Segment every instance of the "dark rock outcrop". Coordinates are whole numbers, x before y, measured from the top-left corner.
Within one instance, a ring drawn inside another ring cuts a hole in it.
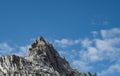
[[[29,49],[28,54],[29,55],[25,57],[21,57],[14,55],[9,55],[0,57],[0,76],[96,76],[96,74],[92,75],[89,71],[88,73],[79,72],[76,70],[72,68],[71,67],[67,61],[66,62],[65,58],[60,57],[59,53],[56,51],[52,45],[53,44],[51,44],[43,39],[43,37],[38,38],[34,43],[33,43]]]

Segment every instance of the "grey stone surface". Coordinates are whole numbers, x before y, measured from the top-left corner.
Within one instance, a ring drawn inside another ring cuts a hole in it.
[[[51,44],[43,39],[43,37],[38,38],[34,43],[33,43],[29,49],[28,54],[26,57],[22,57],[14,55],[9,55],[0,57],[0,76],[96,76],[96,74],[92,75],[89,71],[88,73],[79,72],[76,70],[72,68],[71,67],[69,64],[64,58],[60,57],[59,53],[56,51],[52,45],[53,44]]]

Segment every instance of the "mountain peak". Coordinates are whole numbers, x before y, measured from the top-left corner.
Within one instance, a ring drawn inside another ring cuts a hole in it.
[[[43,37],[40,37],[36,40],[35,41],[31,46],[31,48],[29,48],[28,55],[28,59],[32,60],[33,61],[39,60],[38,59],[43,57],[48,59],[50,60],[48,61],[50,61],[57,57],[58,55],[59,57],[59,54],[54,48],[52,45],[53,44],[48,43],[50,42],[45,41]],[[38,57],[40,58],[35,58]],[[48,57],[49,57],[50,58],[48,58]]]
[[[41,37],[37,37],[39,38],[37,39],[32,43],[31,48],[37,48],[35,47],[39,48],[43,48],[42,47],[47,45],[48,44],[42,36],[39,36]]]
[[[46,42],[44,38],[41,36],[39,36],[37,40],[38,41],[42,41]]]
[[[90,73],[86,73],[80,72],[72,68],[66,60],[66,59],[61,57],[57,51],[56,51],[52,45],[53,44],[50,44],[46,41],[44,39],[41,35],[39,38],[35,40],[31,46],[31,48],[29,48],[28,55],[29,56],[24,57],[20,57],[15,55],[11,55],[5,56],[0,57],[0,76],[97,76],[95,75],[97,74],[93,75]]]
[[[40,37],[37,38],[39,39],[34,40],[36,41],[32,43],[31,48],[29,48],[29,53],[28,54],[29,56],[33,54],[34,53],[39,50],[40,51],[44,49],[46,46],[47,48],[47,43],[41,35]],[[36,52],[36,54],[37,54],[37,53]]]

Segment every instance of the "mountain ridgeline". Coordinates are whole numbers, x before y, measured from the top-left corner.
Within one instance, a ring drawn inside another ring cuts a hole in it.
[[[10,55],[2,56],[0,58],[0,76],[97,76],[95,72],[95,74],[91,74],[90,72],[86,73],[77,71],[77,70],[72,68],[66,60],[66,59],[61,57],[59,54],[50,43],[44,40],[43,37],[39,37],[31,46],[29,49],[28,54],[26,57],[22,57],[14,55]]]

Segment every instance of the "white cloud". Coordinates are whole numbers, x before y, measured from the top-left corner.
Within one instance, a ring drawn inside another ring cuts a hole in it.
[[[82,48],[83,47],[87,47],[91,46],[92,42],[92,41],[88,39],[85,39],[81,41]]]
[[[105,69],[103,69],[99,70],[99,75],[102,76],[110,76],[110,74],[115,74],[113,73],[119,72],[120,74],[120,68],[119,70],[120,65],[118,64],[113,64],[119,61],[118,60],[120,56],[120,31],[119,33],[120,29],[118,28],[112,28],[114,29],[104,30],[96,31],[95,34],[97,31],[97,35],[99,35],[99,37],[95,37],[92,39],[86,38],[80,41],[79,40],[79,45],[80,43],[82,47],[81,48],[78,52],[77,50],[71,51],[62,51],[61,54],[67,57],[67,59],[71,61],[72,62],[71,65],[82,71],[89,71],[95,69],[95,68],[97,69],[99,68],[94,65],[89,65],[92,64],[96,64],[101,65],[100,68],[104,67],[106,66],[102,66],[102,64],[107,61],[109,63],[110,61],[110,64],[108,64]],[[64,44],[70,47],[69,45],[73,45],[75,40],[70,41],[67,39],[59,40],[55,42],[58,43],[62,45],[64,45]]]
[[[3,42],[5,43],[0,43],[0,53],[3,54],[8,54],[13,51],[14,47],[13,49],[12,47],[7,44],[9,43]]]
[[[80,39],[73,40],[65,39],[64,38],[60,40],[56,40],[53,42],[61,47],[65,47],[73,45],[78,44],[80,43]]]
[[[107,65],[106,69],[102,69],[100,73],[99,71],[99,76],[112,76],[116,73],[119,73],[120,75],[120,63],[118,63],[120,55],[120,29],[118,28],[112,28],[114,29],[106,30],[101,30],[100,33],[102,38],[95,38],[91,40],[87,39],[86,39],[82,41],[81,40],[81,45],[85,47],[81,49],[80,54],[80,62],[81,60],[85,63],[91,64],[94,63],[100,64],[98,63],[102,61],[102,64],[104,64],[104,61],[111,62],[111,63]],[[80,66],[79,64],[78,67]],[[103,67],[105,66],[100,66]],[[98,68],[97,66],[96,68]]]
[[[117,59],[118,57],[119,59],[120,53],[120,44],[119,46],[120,40],[120,35],[119,37],[120,33],[120,28],[119,31],[116,27],[114,30],[114,28],[110,30],[104,30],[104,33],[102,30],[101,34],[103,38],[104,39],[96,38],[91,40],[87,39],[86,39],[81,42],[82,46],[84,46],[84,50],[81,50],[80,52],[81,56],[79,57],[81,57],[86,60],[86,59],[92,62],[97,61],[108,60],[113,61]],[[107,36],[107,40],[106,38]]]
[[[110,30],[102,30],[100,31],[103,38],[113,38],[120,37],[120,28],[114,28]]]
[[[67,51],[63,50],[65,51],[60,51],[61,55],[65,56],[68,61],[69,59],[69,61],[73,67],[74,67],[80,70],[81,71],[85,71],[83,72],[90,71],[96,69],[98,69],[100,67],[105,69],[100,69],[97,73],[99,72],[99,76],[111,76],[108,74],[113,74],[117,72],[119,72],[120,73],[119,69],[120,65],[118,64],[114,64],[119,61],[118,60],[120,56],[120,29],[118,28],[112,28],[114,29],[105,30],[105,29],[98,31],[96,31],[92,34],[95,35],[93,39],[86,38],[81,40],[82,39],[79,39],[77,44],[75,41],[75,40],[64,39],[60,40],[55,40],[55,43],[58,44],[60,45],[58,46],[67,47],[71,47],[71,45],[75,45],[76,44],[80,46],[81,45],[82,47],[78,47],[77,50],[76,49],[73,51],[71,50]],[[107,62],[108,63],[107,66],[102,66],[102,65]],[[95,64],[100,65],[99,67],[95,65],[91,65],[91,64]],[[79,48],[79,51],[78,49]],[[115,71],[116,70],[118,71]]]
[[[99,32],[95,31],[90,32],[94,35],[92,36],[95,37],[99,34],[97,33]]]
[[[118,64],[114,64],[112,65],[108,68],[99,73],[99,76],[113,76],[114,75],[115,76],[116,71],[118,73],[120,73],[120,63],[116,63]]]
[[[22,56],[25,56],[26,55],[28,50],[30,46],[31,45],[21,46],[10,46],[8,43],[4,42],[2,43],[0,43],[0,55],[14,54]]]
[[[96,47],[99,51],[100,55],[101,53],[100,57],[104,59],[108,59],[114,61],[112,60],[117,60],[115,59],[119,58],[120,54],[120,49],[119,42],[120,44],[120,39],[116,38],[118,39],[114,39],[102,40],[96,40]]]
[[[80,52],[80,56],[81,60],[85,61],[86,62],[95,62],[101,60],[101,59],[98,54],[98,50],[94,47],[89,47],[85,50],[81,50]]]
[[[93,67],[88,65],[88,64],[82,61],[78,60],[74,60],[72,64],[73,64],[73,66],[81,71],[87,72],[91,70]]]
[[[37,38],[32,38],[31,37],[30,42],[34,42],[36,39]]]
[[[66,50],[57,51],[61,54],[60,55],[67,57],[70,61],[71,60],[77,59],[76,58],[78,55],[79,51],[74,50],[70,50],[64,51]]]
[[[19,46],[19,50],[21,50],[17,53],[15,54],[22,56],[26,56],[27,53],[29,48],[30,48],[30,45],[25,45],[27,46]]]

